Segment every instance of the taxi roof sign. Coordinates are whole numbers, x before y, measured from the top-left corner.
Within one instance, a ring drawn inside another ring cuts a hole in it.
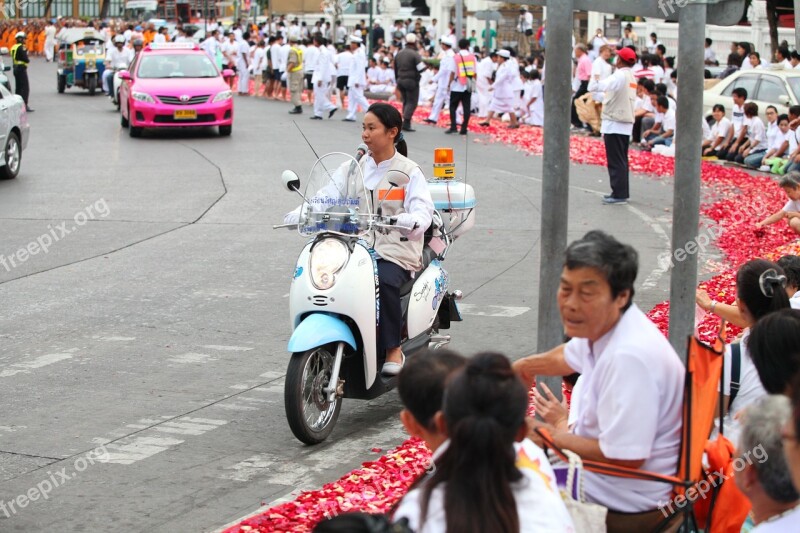
[[[183,42],[181,43],[151,43],[145,47],[144,51],[161,50],[199,50],[199,46],[195,43],[187,42]]]

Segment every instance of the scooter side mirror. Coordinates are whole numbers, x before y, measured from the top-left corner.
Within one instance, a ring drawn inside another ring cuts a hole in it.
[[[124,70],[120,71],[119,71],[118,75],[121,80],[130,80],[131,78],[129,71]]]
[[[387,172],[386,178],[388,182],[394,187],[403,187],[407,185],[410,181],[410,177],[405,173],[401,171],[397,170],[391,170]]]
[[[0,49],[0,55],[9,55],[10,53],[8,48],[7,47],[3,47],[1,48]]]
[[[281,176],[284,185],[289,191],[299,192],[300,183],[300,179],[294,171],[290,170],[284,170]]]

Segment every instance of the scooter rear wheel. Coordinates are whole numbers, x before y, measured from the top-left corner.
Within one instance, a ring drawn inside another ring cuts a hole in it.
[[[328,437],[336,424],[342,404],[342,397],[337,397],[333,402],[329,402],[323,389],[328,385],[334,362],[334,356],[326,345],[303,352],[294,353],[290,359],[285,382],[285,409],[288,422],[294,436],[306,444],[318,444]]]

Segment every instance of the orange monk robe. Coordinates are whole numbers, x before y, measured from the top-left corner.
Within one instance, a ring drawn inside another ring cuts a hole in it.
[[[143,32],[143,38],[144,44],[145,46],[149,44],[153,41],[155,34],[156,33],[152,30],[148,29]]]
[[[39,55],[43,55],[45,50],[45,42],[46,36],[44,31],[40,31],[38,35],[37,44],[37,52]]]

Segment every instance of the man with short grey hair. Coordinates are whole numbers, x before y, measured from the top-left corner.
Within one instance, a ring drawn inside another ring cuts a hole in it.
[[[784,456],[781,435],[781,429],[791,415],[791,409],[788,399],[781,395],[764,396],[750,405],[744,411],[738,446],[738,456],[734,463],[737,471],[734,477],[737,485],[752,503],[752,516],[756,526],[751,533],[773,533],[793,531],[800,531],[800,498],[792,483],[791,475]]]

